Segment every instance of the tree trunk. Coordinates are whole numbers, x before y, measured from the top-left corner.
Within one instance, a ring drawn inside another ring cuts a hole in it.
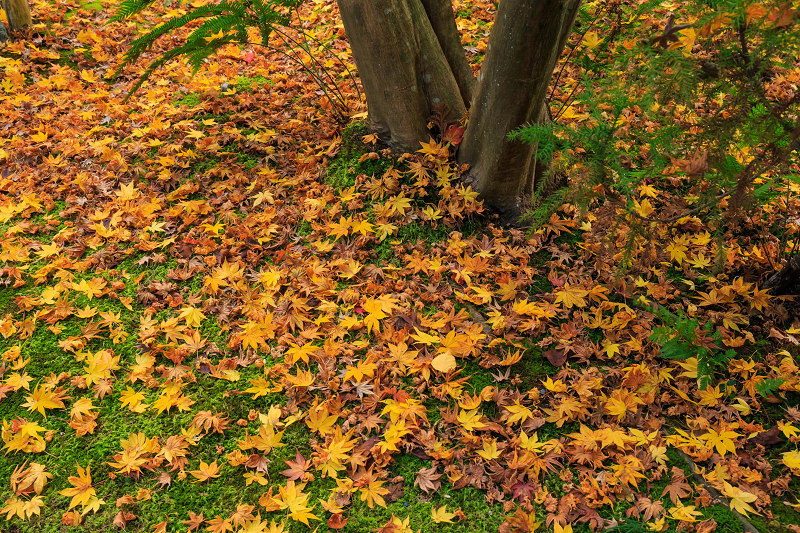
[[[774,296],[785,295],[796,295],[800,294],[800,254],[794,254],[779,271],[770,276],[761,288]]]
[[[470,166],[465,179],[481,196],[488,206],[500,213],[504,222],[516,223],[525,209],[524,196],[531,196],[534,174],[542,170],[534,158],[536,146],[507,140],[507,133],[530,122],[544,120],[548,113],[545,95],[554,68],[569,35],[581,0],[501,0],[477,86],[462,48],[450,0],[338,0],[340,11],[367,98],[369,127],[377,132],[394,150],[413,151],[430,135],[426,124],[434,109],[443,104],[453,117],[461,117],[471,106],[471,114],[457,160]]]
[[[23,29],[24,27],[32,25],[32,20],[30,8],[27,0],[2,0],[2,5],[6,12],[10,30],[15,31]]]
[[[460,117],[466,113],[466,107],[457,81],[421,0],[339,0],[340,11],[367,98],[368,108],[368,126],[375,131],[396,151],[413,151],[418,149],[420,141],[427,141],[429,137],[427,122],[436,107],[443,104],[453,116]]]
[[[458,155],[459,162],[471,165],[465,179],[481,196],[488,205],[499,212],[504,222],[515,223],[525,211],[523,192],[532,190],[535,146],[521,142],[512,142],[507,139],[508,132],[546,116],[545,96],[553,70],[569,35],[581,0],[501,0],[495,22],[490,36],[487,54],[480,72],[477,91],[472,105],[471,114]]]
[[[476,81],[470,65],[461,43],[460,35],[455,22],[451,0],[421,0],[433,29],[457,83],[465,106],[469,109],[474,93]]]

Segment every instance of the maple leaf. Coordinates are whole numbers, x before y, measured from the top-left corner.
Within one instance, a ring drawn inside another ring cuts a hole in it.
[[[45,466],[33,461],[28,468],[17,467],[12,474],[10,480],[12,491],[17,495],[29,494],[31,491],[38,495],[42,492],[48,480],[52,479],[53,475],[45,470]]]
[[[202,322],[206,317],[201,311],[202,310],[192,307],[186,307],[181,310],[179,317],[184,319],[187,325],[192,328],[197,328],[201,326]]]
[[[297,361],[301,360],[307,364],[310,362],[310,355],[314,354],[319,348],[311,343],[310,342],[300,346],[294,343],[289,344],[290,347],[286,350],[286,355],[291,365],[294,365]]]
[[[440,506],[442,507],[432,509],[431,516],[432,520],[437,524],[442,523],[452,523],[452,519],[456,517],[456,514],[447,511],[446,506]]]
[[[306,460],[300,452],[296,449],[296,456],[295,461],[285,460],[284,461],[289,467],[288,469],[281,472],[281,474],[285,476],[291,480],[305,482],[313,480],[313,475],[309,474],[308,471],[312,466],[312,462]]]
[[[144,393],[138,392],[129,386],[128,386],[124,392],[120,396],[120,400],[122,407],[126,407],[131,411],[137,413],[142,413],[147,409],[148,405],[141,402],[144,398]]]
[[[327,523],[329,528],[336,530],[344,528],[348,522],[348,518],[342,513],[333,513]]]
[[[6,520],[8,521],[16,515],[22,520],[26,520],[34,515],[40,515],[42,506],[44,505],[43,499],[37,495],[28,500],[24,500],[15,496],[11,496],[5,501],[3,506],[0,510],[0,513],[6,513]]]
[[[204,431],[209,432],[213,427],[213,431],[217,433],[223,433],[231,421],[221,413],[217,413],[215,414],[210,411],[198,411],[193,418],[192,423],[198,429],[202,428]]]
[[[800,475],[800,450],[793,450],[782,454],[782,460],[783,464],[789,468],[794,475]]]
[[[715,448],[720,455],[724,457],[727,452],[736,453],[736,446],[734,440],[735,439],[741,436],[741,435],[729,429],[723,427],[719,432],[710,427],[701,438],[705,441],[707,445]]]
[[[379,321],[389,315],[383,312],[383,306],[380,300],[368,298],[363,305],[363,309],[369,314],[364,319],[364,323],[367,327],[368,333],[371,333],[373,328],[379,331]]]
[[[312,513],[313,506],[308,507],[307,502],[309,495],[302,492],[305,487],[305,484],[295,484],[294,480],[289,480],[285,487],[279,487],[279,495],[276,500],[281,509],[289,509],[289,517],[294,520],[302,522],[309,526],[309,520],[320,520],[317,516]]]
[[[732,486],[729,482],[723,481],[723,487],[722,494],[728,498],[728,502],[732,510],[736,511],[746,516],[750,513],[759,514],[750,504],[757,500],[757,496],[751,493],[745,491],[737,487]]]
[[[37,453],[43,451],[46,446],[44,438],[38,434],[46,429],[33,422],[29,422],[23,419],[19,418],[14,420],[10,423],[3,420],[2,425],[2,438],[8,451],[21,451],[29,453]]]
[[[498,449],[497,445],[497,441],[494,439],[483,440],[483,448],[475,451],[476,453],[488,461],[500,457],[501,453]]]
[[[216,460],[209,464],[201,461],[198,470],[192,470],[188,472],[198,480],[196,482],[210,481],[211,479],[220,477],[219,472],[220,468],[216,461]]]
[[[206,520],[209,525],[206,528],[206,530],[212,533],[225,533],[233,530],[233,526],[229,518],[223,518],[218,515],[213,519]]]
[[[276,432],[272,423],[266,423],[260,425],[258,434],[253,436],[246,437],[244,441],[239,441],[239,447],[244,450],[255,448],[264,453],[268,453],[274,448],[278,448],[285,445],[280,442],[283,435],[284,431]]]
[[[197,514],[189,510],[189,519],[182,522],[188,527],[189,531],[193,531],[197,529],[201,526],[205,519],[202,513]]]
[[[434,492],[438,490],[441,485],[440,479],[443,475],[436,473],[437,468],[434,466],[427,469],[424,468],[419,470],[416,475],[414,485],[426,493]]]
[[[70,510],[80,504],[85,510],[91,503],[92,499],[96,499],[96,491],[92,486],[92,482],[89,464],[84,470],[80,465],[76,463],[77,469],[77,476],[69,476],[67,482],[73,486],[58,493],[64,496],[72,497],[69,507]]]
[[[329,413],[327,406],[324,405],[318,406],[316,404],[309,408],[308,415],[305,422],[310,429],[324,435],[332,431],[332,427],[338,419],[338,416]]]
[[[26,402],[22,405],[30,411],[38,410],[46,419],[45,409],[65,408],[63,400],[69,398],[62,393],[61,387],[54,389],[49,385],[39,384],[30,395],[26,396]]]
[[[527,511],[521,507],[518,507],[514,515],[506,516],[507,523],[511,526],[513,531],[523,533],[532,532],[538,529],[542,522],[536,520],[535,512],[533,510]]]
[[[449,149],[445,146],[438,143],[431,137],[428,143],[420,141],[421,149],[416,152],[421,153],[422,154],[435,160],[443,160],[449,157]]]
[[[276,391],[268,381],[262,377],[255,379],[251,379],[250,382],[252,386],[245,390],[246,394],[247,393],[253,394],[254,399],[268,394]]]
[[[254,506],[245,504],[238,505],[236,510],[230,517],[230,519],[235,526],[244,526],[245,523],[249,521],[255,521],[255,516],[251,513],[255,508]],[[260,524],[260,515],[258,521]]]
[[[681,501],[676,506],[671,508],[669,512],[670,517],[676,520],[687,522],[696,522],[698,517],[702,516],[701,512],[696,510],[695,505],[684,506]]]
[[[564,284],[563,289],[556,293],[555,303],[563,303],[566,308],[579,307],[581,308],[586,306],[587,302],[585,298],[590,292],[580,287],[572,286],[568,282]]]
[[[361,501],[365,501],[370,509],[372,509],[375,503],[381,507],[386,507],[386,503],[383,497],[390,492],[387,488],[383,487],[384,481],[373,479],[367,485],[359,489],[361,493],[360,497]]]

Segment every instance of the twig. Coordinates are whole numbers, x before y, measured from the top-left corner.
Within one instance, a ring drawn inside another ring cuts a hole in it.
[[[762,533],[746,517],[733,508],[724,496],[723,496],[700,475],[694,462],[691,458],[680,449],[674,448],[678,453],[682,457],[689,467],[695,481],[702,485],[712,496],[729,510],[741,523],[747,533]]]

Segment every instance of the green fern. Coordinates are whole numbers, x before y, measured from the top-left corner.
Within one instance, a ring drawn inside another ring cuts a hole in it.
[[[786,380],[781,378],[775,379],[765,379],[759,382],[755,385],[755,389],[762,397],[766,397],[771,396],[778,391],[780,387]]]
[[[268,39],[276,27],[290,25],[291,14],[304,0],[223,0],[216,4],[207,4],[193,9],[183,15],[175,17],[150,29],[147,33],[131,42],[122,62],[115,73],[116,78],[129,66],[135,63],[162,37],[173,34],[178,30],[196,22],[201,22],[185,39],[183,43],[165,52],[148,66],[133,85],[126,98],[136,92],[156,69],[177,58],[186,57],[195,74],[201,67],[205,59],[227,44],[238,42],[244,44],[248,42],[248,28],[254,27],[258,29],[262,40],[262,45],[267,46]],[[153,4],[155,0],[123,0],[111,21],[119,21],[135,16]]]
[[[713,324],[709,320],[703,327],[696,318],[689,318],[681,312],[676,316],[663,307],[653,306],[653,312],[665,325],[654,328],[649,339],[653,342],[661,346],[661,355],[667,359],[685,360],[695,356],[697,360],[697,380],[699,390],[705,390],[713,381],[716,370],[728,363],[736,354],[735,350],[722,348],[722,335],[717,331],[713,331]],[[703,342],[699,339],[701,335],[706,338]],[[709,344],[715,349],[708,348]],[[710,339],[711,343],[706,342]]]

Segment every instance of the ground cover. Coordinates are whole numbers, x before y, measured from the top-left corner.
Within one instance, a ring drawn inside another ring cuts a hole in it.
[[[0,108],[5,124],[0,139],[0,414],[3,449],[0,466],[3,529],[10,531],[267,531],[639,531],[797,531],[800,487],[800,419],[796,305],[788,298],[772,298],[757,286],[770,273],[778,244],[790,250],[797,233],[797,188],[790,183],[736,230],[717,232],[695,214],[641,235],[610,194],[584,209],[573,203],[558,205],[534,231],[501,228],[458,177],[448,144],[433,140],[414,155],[391,155],[363,130],[364,107],[342,66],[353,67],[333,2],[311,1],[302,9],[303,23],[339,60],[329,59],[355,116],[346,126],[333,122],[329,103],[308,77],[283,55],[230,48],[192,78],[184,64],[168,65],[127,102],[124,93],[140,72],[135,68],[107,85],[127,42],[148,23],[185,8],[178,3],[124,22],[108,24],[111,4],[33,2],[37,31],[0,50]],[[687,161],[675,161],[660,180],[641,188],[641,211],[686,203],[693,194]],[[485,49],[493,5],[458,1],[459,24],[476,63]],[[789,220],[782,235],[769,235],[778,220]],[[585,120],[576,108],[565,115],[577,124]]]

